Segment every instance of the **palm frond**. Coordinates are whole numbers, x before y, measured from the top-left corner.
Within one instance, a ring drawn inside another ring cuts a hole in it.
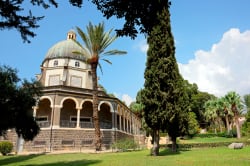
[[[100,63],[98,63],[98,67],[99,67],[102,74],[103,74],[103,72],[102,67]]]
[[[91,41],[88,36],[88,35],[83,32],[79,27],[76,27],[78,33],[85,45],[85,46],[90,54],[91,56],[92,54],[92,48],[91,50],[92,46]],[[78,43],[81,45],[79,42]]]
[[[109,50],[111,51],[107,51],[102,54],[107,55],[123,55],[128,53],[126,51],[114,50]]]
[[[78,45],[80,49],[79,50],[75,50],[71,53],[73,53],[84,56],[84,57],[88,59],[91,58],[91,54],[88,49],[87,49],[80,44],[82,43],[77,42],[79,41],[73,40],[75,44],[77,44]]]
[[[88,60],[92,58],[96,58],[98,60],[94,62],[96,63],[97,61],[99,67],[102,73],[102,68],[99,62],[100,59],[112,65],[111,61],[102,58],[103,56],[118,55],[122,55],[127,53],[126,51],[122,51],[116,50],[105,51],[107,47],[113,43],[117,38],[117,36],[111,34],[113,30],[113,29],[108,30],[110,31],[105,32],[104,22],[94,25],[90,22],[86,28],[86,33],[85,33],[78,27],[76,27],[78,33],[82,40],[84,44],[84,45],[76,41],[75,42],[80,46],[81,50],[77,50],[73,52],[79,55],[84,55],[87,59]],[[91,63],[94,61],[89,61],[87,62]]]
[[[104,61],[110,64],[112,64],[112,62],[107,59],[101,59]]]

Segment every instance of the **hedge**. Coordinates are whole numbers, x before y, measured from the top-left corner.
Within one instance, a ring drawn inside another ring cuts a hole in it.
[[[199,148],[207,148],[220,147],[227,146],[234,142],[238,142],[236,141],[230,141],[228,142],[222,142],[206,143],[193,143],[179,144],[176,146],[180,149],[184,149]],[[242,143],[246,146],[246,145],[250,145],[250,142],[248,141],[239,141]],[[161,148],[165,148],[167,146],[169,148],[173,147],[172,146],[172,144],[166,144],[168,145],[163,146],[165,145],[161,145]]]

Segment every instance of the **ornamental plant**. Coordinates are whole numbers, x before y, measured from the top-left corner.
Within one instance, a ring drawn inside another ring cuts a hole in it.
[[[6,155],[11,152],[13,148],[13,144],[11,142],[7,141],[4,141],[0,142],[0,153],[5,156]]]

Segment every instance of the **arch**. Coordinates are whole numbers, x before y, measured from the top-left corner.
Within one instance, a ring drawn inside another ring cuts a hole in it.
[[[52,120],[52,116],[51,115],[53,106],[53,102],[51,98],[52,97],[46,96],[42,96],[44,97],[41,97],[39,102],[35,111],[36,112],[32,114],[35,115],[36,120],[39,126],[39,127],[44,128],[46,128],[50,126]]]
[[[72,97],[66,97],[62,99],[60,103],[60,107],[64,107],[63,106],[64,101],[69,99],[74,101],[76,105],[76,108],[79,108],[79,104],[76,98]]]
[[[91,99],[85,99],[83,100],[82,100],[79,106],[80,109],[82,109],[82,106],[85,102],[89,102],[93,103],[93,100]]]
[[[71,128],[75,128],[77,125],[77,105],[78,103],[75,98],[70,97],[66,97],[61,100],[60,118],[60,127]]]
[[[50,102],[50,107],[52,108],[54,103],[53,102],[52,98],[49,96],[42,96],[42,98],[41,96],[39,100],[41,101],[45,99],[48,99]]]
[[[101,101],[98,106],[98,111],[100,111],[100,108],[102,104],[106,104],[109,105],[110,109],[110,112],[114,112],[114,110],[112,104],[108,101]]]
[[[114,125],[113,112],[111,103],[109,102],[107,102],[103,101],[99,103],[98,110],[99,119],[100,127],[103,129],[112,129],[113,125]]]

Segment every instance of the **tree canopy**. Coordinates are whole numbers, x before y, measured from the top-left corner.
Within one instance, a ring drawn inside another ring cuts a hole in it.
[[[121,36],[130,36],[133,40],[137,35],[139,33],[143,33],[147,34],[152,31],[152,29],[155,25],[159,24],[159,20],[155,18],[157,18],[157,14],[162,12],[164,9],[168,8],[171,4],[169,0],[125,0],[127,1],[121,0],[92,0],[93,3],[96,4],[98,9],[102,12],[104,16],[108,19],[113,16],[117,17],[118,19],[122,18],[126,19],[122,29],[118,29],[116,30],[118,35]]]
[[[0,135],[4,135],[8,129],[15,129],[18,136],[22,136],[25,140],[32,140],[39,132],[39,127],[34,119],[32,110],[32,106],[35,106],[38,98],[41,94],[41,87],[39,83],[35,81],[30,82],[26,80],[20,83],[21,81],[17,75],[17,71],[16,70],[6,66],[0,66],[0,115],[1,113],[0,120]]]
[[[11,0],[13,1],[5,0],[1,0],[0,3],[0,28],[1,30],[6,29],[15,29],[20,32],[20,34],[24,42],[30,42],[29,37],[33,37],[37,35],[32,30],[39,27],[38,23],[42,18],[43,20],[44,16],[35,16],[33,15],[31,10],[27,11],[21,6],[25,5],[23,0]],[[40,6],[46,9],[52,6],[57,7],[58,7],[58,3],[54,0],[30,0],[30,3],[35,6]],[[82,0],[69,0],[70,4],[74,6],[81,7],[82,3],[83,3]],[[22,14],[25,13],[27,14]]]
[[[148,34],[152,30],[153,26],[159,23],[157,19],[154,19],[157,17],[157,13],[162,11],[164,8],[168,8],[171,4],[169,0],[125,0],[91,0],[103,14],[107,19],[113,16],[117,17],[118,19],[122,18],[126,19],[122,29],[116,29],[118,36],[130,36],[133,40],[137,35],[139,33],[143,33]],[[0,30],[9,29],[16,29],[20,34],[24,42],[30,42],[29,38],[36,36],[33,30],[39,27],[38,22],[44,18],[44,16],[34,16],[30,10],[25,9],[23,0],[14,0],[10,1],[6,0],[0,0],[0,15],[1,19],[0,24]],[[47,9],[50,7],[58,7],[60,4],[55,0],[30,0],[30,3],[34,6],[40,6],[45,9]],[[72,5],[80,8],[83,4],[83,0],[69,0],[69,3]]]

